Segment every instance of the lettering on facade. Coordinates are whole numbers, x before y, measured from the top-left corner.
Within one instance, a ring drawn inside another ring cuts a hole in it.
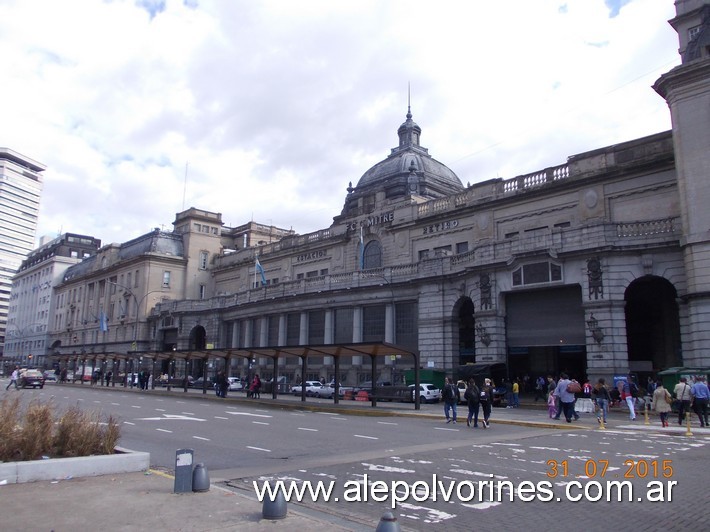
[[[317,259],[326,258],[326,251],[320,250],[318,251],[314,251],[299,255],[295,258],[297,262],[303,262]]]
[[[423,227],[423,234],[430,234],[444,231],[456,228],[458,225],[458,220],[452,220]]]
[[[388,222],[394,222],[394,211],[386,213],[377,215],[369,217],[365,219],[358,221],[349,222],[347,225],[348,229],[355,231],[359,226],[368,227],[382,224]]]

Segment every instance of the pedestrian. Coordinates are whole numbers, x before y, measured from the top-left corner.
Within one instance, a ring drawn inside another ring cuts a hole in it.
[[[229,382],[224,371],[220,371],[217,375],[215,383],[215,387],[217,396],[222,398],[226,398],[228,389]]]
[[[561,373],[555,392],[555,396],[559,399],[561,407],[561,413],[564,413],[565,418],[568,423],[571,423],[573,417],[578,418],[578,416],[574,410],[575,394],[569,391],[568,390],[568,385],[573,381],[570,381],[565,373]],[[559,415],[556,415],[555,419],[559,419]]]
[[[255,375],[250,386],[251,397],[254,398],[260,398],[260,395],[261,381],[258,374],[255,374]]]
[[[691,387],[687,383],[687,377],[681,377],[679,383],[674,388],[673,394],[678,403],[678,425],[682,425],[685,415],[685,413],[690,411],[691,397]]]
[[[512,408],[518,408],[519,406],[519,379],[517,378],[513,381],[512,388]]]
[[[710,392],[703,376],[696,377],[696,382],[691,387],[691,394],[693,398],[693,407],[700,421],[701,427],[708,427],[708,404],[710,397]]]
[[[464,399],[466,402],[468,407],[467,426],[470,427],[473,418],[473,427],[478,428],[478,420],[480,400],[480,391],[472,377],[468,383],[468,385],[464,394]]]
[[[667,422],[668,415],[671,411],[671,405],[673,401],[670,393],[663,387],[663,383],[659,380],[656,384],[652,399],[652,408],[659,414],[662,425],[662,427],[668,427],[668,420]]]
[[[597,417],[599,423],[603,422],[607,423],[608,409],[611,402],[611,395],[605,383],[605,380],[602,376],[594,387],[592,393],[595,401]]]
[[[629,417],[630,421],[635,421],[636,417],[635,408],[635,404],[638,393],[638,387],[634,381],[632,375],[629,375],[627,379],[623,382],[621,394],[621,400],[626,402],[629,412]]]
[[[455,425],[457,421],[457,405],[459,401],[459,394],[458,387],[453,382],[452,377],[446,377],[443,393],[444,405],[444,411],[447,424],[452,421]]]
[[[546,397],[545,393],[546,383],[544,376],[539,376],[536,382],[535,387],[535,395],[534,400],[536,403],[539,399],[544,401]]]
[[[482,423],[484,428],[489,428],[489,421],[491,414],[493,391],[493,384],[490,378],[485,378],[483,386],[480,388],[479,399],[480,406],[483,414],[483,419]]]
[[[6,387],[7,391],[14,383],[15,389],[19,389],[18,385],[19,373],[19,367],[17,366],[16,365],[10,377],[10,381]]]
[[[109,386],[112,378],[112,371],[107,371],[105,376],[105,380],[106,386],[107,388]]]
[[[549,418],[551,419],[555,418],[557,411],[557,403],[556,398],[553,391],[548,391],[548,397],[547,401]]]

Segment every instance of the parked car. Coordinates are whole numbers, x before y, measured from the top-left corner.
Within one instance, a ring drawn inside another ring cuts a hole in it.
[[[441,390],[434,385],[429,383],[420,383],[420,403],[435,403],[440,401],[441,397]],[[415,401],[415,389],[416,385],[413,384],[409,386],[411,392],[411,401]]]
[[[315,394],[316,391],[323,386],[319,381],[305,381],[304,385],[305,385],[306,396],[316,395]],[[299,384],[292,387],[291,392],[292,393],[297,396],[302,394],[303,387]]]
[[[55,371],[44,371],[43,374],[45,381],[45,383],[50,382],[57,382],[57,375],[53,372]]]
[[[21,371],[19,378],[19,385],[21,388],[32,387],[32,388],[39,387],[41,390],[43,387],[45,382],[45,378],[41,370],[33,369],[26,369]]]
[[[205,378],[201,377],[193,381],[192,386],[193,388],[202,389],[206,386],[202,383],[204,383],[204,379]],[[214,382],[212,378],[208,378],[207,380],[206,387],[207,389],[211,389],[214,388]]]
[[[240,391],[244,388],[240,378],[238,377],[227,377],[229,383],[228,390],[229,391]]]

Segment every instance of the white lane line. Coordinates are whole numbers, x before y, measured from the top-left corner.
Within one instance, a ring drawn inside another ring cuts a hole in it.
[[[253,450],[254,450],[266,452],[271,452],[271,450],[266,449],[257,447],[249,446],[246,447]]]
[[[341,415],[339,413],[331,412],[315,412],[316,414],[332,416],[337,416]]]
[[[142,407],[137,405],[133,405],[130,407],[139,409]]]
[[[226,420],[230,418],[218,416],[214,416],[215,420],[216,419]]]
[[[460,430],[458,429],[448,428],[438,427],[433,428],[436,430],[449,431],[454,431],[458,432]]]
[[[193,436],[194,440],[195,439],[206,441],[210,441],[210,439],[202,437],[197,436]]]
[[[386,425],[398,425],[398,423],[392,422],[385,422],[379,421],[376,423]]]
[[[120,406],[120,403],[111,403],[111,405],[116,406]]]
[[[125,421],[122,423],[129,425],[135,425],[135,423],[126,421]]]
[[[98,404],[98,403],[102,402],[98,400],[94,400],[93,402]]]
[[[333,417],[331,418],[332,420],[347,421],[348,419],[339,415],[337,417]]]
[[[184,404],[187,402],[185,401],[181,401],[179,400],[175,402],[178,404]]]
[[[271,418],[274,417],[270,415],[256,414],[246,412],[242,412],[226,411],[225,414],[244,416],[256,417],[265,418]]]
[[[252,421],[253,424],[267,425],[267,426],[271,424],[267,422]]]
[[[168,433],[172,433],[173,431],[165,429],[158,428],[155,430]]]
[[[353,436],[355,437],[367,439],[377,440],[380,438],[376,437],[362,435],[354,434]]]
[[[305,414],[301,413],[296,413],[292,412],[291,414],[290,412],[290,415],[297,416],[305,416]]]
[[[317,429],[309,428],[299,427],[298,426],[297,430],[308,431],[316,432],[319,430]]]
[[[164,412],[167,410],[163,409],[156,408],[155,410],[160,412]]]
[[[194,416],[195,414],[191,412],[181,412],[181,414]]]

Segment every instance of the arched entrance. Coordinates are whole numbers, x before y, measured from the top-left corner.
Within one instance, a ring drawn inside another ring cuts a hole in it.
[[[682,365],[679,318],[676,289],[669,281],[661,277],[647,275],[632,282],[627,288],[625,294],[625,312],[627,335],[628,356],[630,370],[638,373],[655,372],[667,368]]]

